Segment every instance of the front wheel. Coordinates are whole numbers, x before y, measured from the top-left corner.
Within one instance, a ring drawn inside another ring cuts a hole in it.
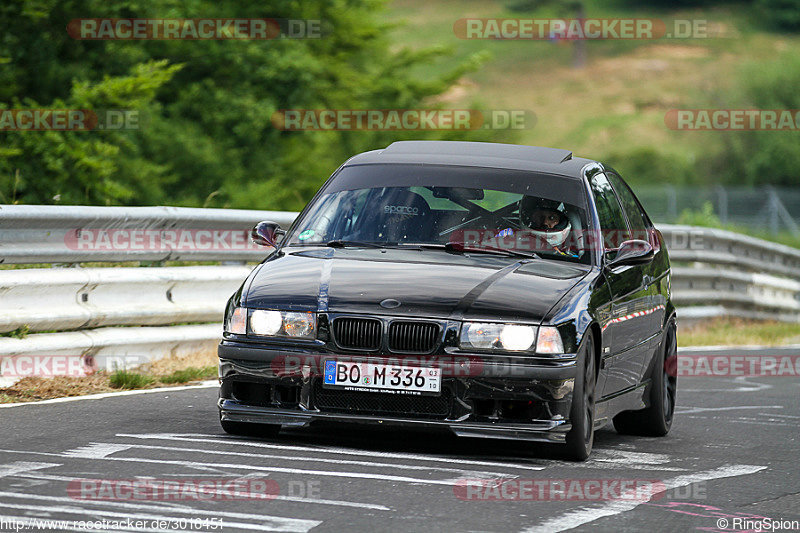
[[[652,383],[650,390],[650,406],[643,410],[621,413],[612,419],[617,433],[644,436],[664,436],[669,432],[673,419],[676,399],[677,379],[675,373],[677,353],[677,337],[675,323],[670,323],[657,355],[658,359],[653,368],[651,376]]]
[[[583,461],[589,457],[593,445],[595,408],[596,370],[594,343],[592,332],[587,332],[585,341],[578,357],[579,371],[574,383],[570,416],[572,427],[566,437],[566,455],[570,460]]]

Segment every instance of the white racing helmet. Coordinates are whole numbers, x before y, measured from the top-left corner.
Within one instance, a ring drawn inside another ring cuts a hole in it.
[[[572,229],[571,224],[561,202],[554,201],[530,196],[524,196],[519,205],[520,222],[536,237],[544,240],[554,247],[561,246],[567,239]]]

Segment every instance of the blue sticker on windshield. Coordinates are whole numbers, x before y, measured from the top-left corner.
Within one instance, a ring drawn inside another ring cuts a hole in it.
[[[315,231],[310,229],[302,232],[298,235],[298,239],[301,240],[305,240],[311,237],[315,234]]]

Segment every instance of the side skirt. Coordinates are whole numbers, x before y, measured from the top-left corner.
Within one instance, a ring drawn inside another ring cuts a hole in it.
[[[596,403],[595,410],[595,429],[601,428],[609,422],[611,418],[623,411],[644,409],[649,406],[647,391],[652,380],[648,378],[641,383],[635,386],[603,398]]]

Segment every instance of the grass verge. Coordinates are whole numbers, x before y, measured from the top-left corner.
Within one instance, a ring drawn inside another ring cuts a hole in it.
[[[100,371],[88,376],[80,377],[26,377],[6,388],[0,388],[0,404],[37,401],[56,398],[78,396],[117,391],[182,385],[193,382],[215,379],[217,375],[216,353],[208,352],[179,357],[169,357],[132,369],[123,369],[110,372]]]
[[[680,327],[678,333],[679,346],[707,346],[720,345],[733,346],[752,345],[775,346],[800,343],[800,325],[796,324],[773,321],[755,321],[727,318],[719,318],[689,327]]]

